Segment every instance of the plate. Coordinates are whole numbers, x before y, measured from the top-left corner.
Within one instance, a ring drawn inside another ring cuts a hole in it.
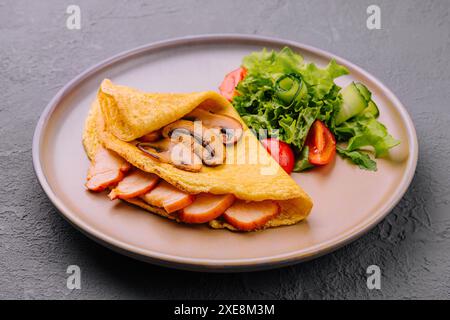
[[[374,77],[354,64],[322,50],[291,41],[248,35],[207,35],[181,38],[150,44],[119,54],[88,69],[62,88],[45,109],[36,127],[33,143],[33,160],[36,173],[44,191],[66,219],[91,238],[112,249],[135,258],[160,265],[191,270],[212,271],[242,271],[266,269],[292,264],[316,257],[332,251],[357,238],[372,228],[389,213],[406,191],[414,174],[417,161],[418,145],[414,126],[405,108],[390,90]],[[343,86],[352,81],[361,81],[371,90],[381,113],[380,119],[388,128],[394,137],[401,140],[401,145],[393,149],[389,159],[378,159],[378,171],[374,173],[362,170],[338,157],[333,164],[304,173],[296,173],[291,176],[314,199],[314,208],[309,218],[300,224],[250,233],[235,233],[224,230],[213,230],[205,226],[189,226],[175,223],[125,203],[111,201],[104,195],[90,193],[83,188],[89,163],[81,143],[82,130],[91,103],[103,78],[110,78],[116,83],[155,92],[183,92],[216,90],[226,73],[240,65],[242,57],[253,51],[258,51],[264,48],[279,49],[287,45],[306,59],[324,67],[332,57],[349,69],[350,75],[339,78],[337,84]]]

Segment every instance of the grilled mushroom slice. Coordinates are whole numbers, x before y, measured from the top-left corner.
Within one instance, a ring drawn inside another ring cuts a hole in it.
[[[164,138],[171,138],[174,132],[178,136],[183,134],[187,134],[192,136],[196,139],[202,144],[203,138],[203,133],[204,129],[203,125],[199,122],[194,123],[193,121],[185,120],[181,119],[171,123],[165,126],[162,130],[162,134]]]
[[[243,128],[241,123],[237,120],[229,116],[216,114],[202,108],[197,108],[183,118],[195,121],[202,121],[203,126],[210,128],[219,128],[221,132],[224,144],[229,145],[234,144],[238,142],[242,136],[243,132]]]
[[[225,161],[225,147],[223,144],[223,139],[220,134],[220,130],[213,128],[204,130],[203,141],[204,150],[202,158],[204,164],[211,166],[215,166],[223,164]]]
[[[136,145],[141,151],[155,159],[165,163],[169,163],[180,169],[188,171],[197,172],[201,170],[202,166],[202,160],[195,154],[191,148],[184,143],[174,141],[170,138],[166,138],[153,143],[145,142],[141,142]]]
[[[175,130],[171,137],[173,141],[181,142],[182,143],[189,148],[201,159],[203,158],[203,154],[205,151],[205,149],[201,143],[195,138],[187,132],[180,131],[180,132]]]
[[[212,166],[216,166],[224,163],[225,157],[225,149],[222,138],[220,133],[220,129],[212,128],[208,128],[202,125],[201,122],[194,122],[186,120],[179,120],[170,124],[163,128],[162,134],[166,139],[170,138],[173,140],[184,142],[186,145],[191,147],[195,154],[197,154],[202,160],[205,165]]]

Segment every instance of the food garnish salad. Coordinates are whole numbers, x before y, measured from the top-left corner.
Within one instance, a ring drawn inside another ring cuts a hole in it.
[[[295,53],[290,48],[286,47],[278,52],[264,50],[252,53],[243,58],[242,66],[226,75],[220,87],[221,94],[229,100],[247,125],[257,134],[262,129],[268,132],[269,138],[261,140],[269,152],[276,141],[278,146],[276,155],[272,154],[287,172],[298,172],[318,166],[326,165],[332,161],[336,153],[364,169],[372,171],[377,171],[377,165],[371,154],[376,158],[386,156],[389,150],[401,143],[388,133],[387,128],[378,120],[379,112],[377,105],[372,99],[372,94],[363,83],[353,82],[343,89],[334,83],[334,79],[349,73],[347,69],[332,59],[325,68],[320,68],[312,63],[306,63],[301,56]]]

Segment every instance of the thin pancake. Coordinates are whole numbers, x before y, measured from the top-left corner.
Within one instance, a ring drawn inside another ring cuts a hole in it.
[[[105,100],[105,96],[102,92],[106,87],[111,86],[108,90],[122,97],[113,103],[123,112],[136,107],[135,101],[142,101],[142,95],[148,95],[135,90],[120,86],[116,86],[109,81],[103,83],[97,99],[93,104],[87,120],[83,137],[83,143],[89,157],[92,158],[99,143],[116,152],[133,165],[144,171],[156,174],[179,189],[194,194],[205,192],[216,194],[233,194],[238,198],[251,201],[258,201],[270,199],[278,200],[282,209],[278,216],[267,223],[265,227],[273,227],[294,224],[304,219],[309,213],[312,207],[312,200],[272,158],[259,143],[255,137],[242,121],[232,106],[219,95],[213,92],[207,93],[208,99],[198,103],[205,108],[204,102],[217,113],[228,115],[240,120],[244,128],[243,138],[236,145],[232,146],[236,161],[216,167],[208,167],[204,166],[200,172],[190,172],[178,169],[169,164],[162,163],[147,156],[135,146],[134,141],[125,141],[116,136],[111,128],[118,127],[115,122],[116,118],[107,117],[103,111],[111,106],[111,95]],[[196,107],[192,102],[199,97],[199,93],[194,93],[195,98],[189,99],[183,104],[178,99],[178,105],[183,111],[175,114],[171,111],[165,114],[160,125],[152,124],[155,130],[182,117]],[[167,216],[160,208],[154,208],[147,205],[141,200],[133,200],[133,204],[160,215]],[[209,223],[214,228],[234,228],[220,220],[215,220]],[[146,107],[147,113],[151,114],[160,108],[141,105],[138,114],[143,114]],[[124,128],[134,126],[137,122],[122,119],[120,127]],[[138,133],[142,135],[149,132],[135,127],[133,137]],[[250,155],[258,155],[259,163],[252,163]],[[276,168],[271,174],[264,174],[264,170]],[[142,127],[148,128],[150,123],[141,123]],[[167,101],[168,97],[163,98],[160,94],[162,101]],[[145,119],[154,119],[149,116]]]

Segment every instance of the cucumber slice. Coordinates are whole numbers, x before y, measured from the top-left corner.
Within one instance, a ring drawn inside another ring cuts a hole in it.
[[[372,101],[369,101],[367,108],[363,110],[364,111],[360,114],[369,114],[376,118],[379,116],[379,110],[376,104],[371,100]]]
[[[366,86],[361,83],[355,83],[355,85],[359,91],[363,96],[366,101],[370,101],[371,99],[371,93],[367,88]]]
[[[376,118],[379,116],[379,111],[377,105],[373,102],[371,93],[367,88],[366,86],[361,83],[356,83],[355,85],[368,103],[367,108],[366,108],[360,113],[363,115],[370,115]]]
[[[363,95],[358,89],[355,83],[353,82],[345,88],[341,90],[342,98],[343,98],[343,102],[335,120],[335,124],[339,125],[354,116],[362,112],[368,105],[366,100]]]
[[[289,105],[294,103],[299,102],[307,95],[307,90],[306,86],[302,80],[301,77],[295,74],[285,74],[280,77],[276,82],[275,89],[275,95],[283,102]]]

